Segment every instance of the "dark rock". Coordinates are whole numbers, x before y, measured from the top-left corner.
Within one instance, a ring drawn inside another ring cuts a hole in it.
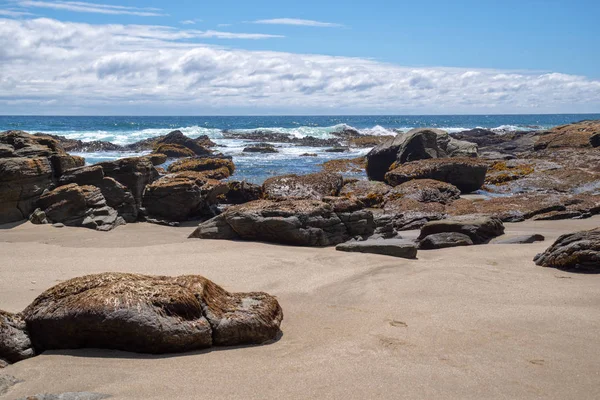
[[[171,173],[186,171],[204,172],[208,177],[212,174],[212,179],[223,179],[228,177],[235,172],[235,165],[230,157],[213,156],[211,157],[198,157],[188,158],[176,161],[168,167],[168,171]],[[216,172],[217,176],[214,175]]]
[[[70,139],[63,136],[42,133],[38,133],[33,136],[44,137],[49,137],[59,142],[66,152],[91,152],[114,151],[123,151],[128,150],[124,147],[107,141],[94,141],[84,142],[80,140]]]
[[[35,352],[31,343],[25,322],[20,315],[10,313],[0,310],[0,359],[8,363],[14,363],[34,356]]]
[[[418,239],[420,241],[433,234],[455,232],[465,234],[472,240],[473,244],[481,244],[489,242],[493,238],[504,234],[504,226],[501,220],[497,218],[484,216],[463,216],[461,217],[454,217],[438,221],[432,221],[427,223],[422,227],[420,235]]]
[[[268,178],[263,184],[263,191],[265,198],[273,200],[288,199],[310,199],[319,200],[326,196],[338,196],[343,185],[343,178],[341,175],[325,172],[321,172],[305,175],[287,175]]]
[[[340,153],[347,152],[350,150],[349,147],[341,146],[340,147],[336,147],[325,149],[325,152],[332,153]]]
[[[479,128],[468,130],[450,134],[453,138],[464,141],[466,141],[477,144],[480,147],[486,147],[497,144],[504,143],[509,140],[512,136],[498,134],[490,130]]]
[[[330,138],[332,139],[321,139],[310,136],[299,138],[284,133],[256,130],[258,131],[246,132],[239,132],[223,131],[222,133],[224,138],[229,139],[237,139],[266,142],[275,143],[286,143],[295,144],[299,146],[320,147],[341,146],[338,139]]]
[[[192,139],[186,136],[180,131],[176,130],[163,137],[160,138],[155,141],[154,148],[156,153],[168,154],[159,149],[164,145],[169,145],[180,146],[188,149],[192,151],[194,155],[202,156],[203,155],[208,155],[212,153],[211,150],[199,143],[199,141]]]
[[[50,223],[46,216],[45,212],[41,210],[38,208],[30,215],[29,220],[32,224],[46,224]]]
[[[396,257],[411,259],[415,259],[417,254],[417,248],[414,242],[401,239],[373,239],[375,240],[357,241],[352,241],[336,245],[336,250],[348,252],[356,252],[386,255]]]
[[[59,284],[41,294],[22,313],[27,325],[32,343],[39,352],[53,349],[104,348],[146,353],[168,353],[188,351],[219,345],[259,344],[276,338],[282,318],[282,311],[274,297],[262,292],[242,293],[230,293],[202,276],[194,275],[174,277],[154,276],[120,273],[105,273],[75,278]]]
[[[304,153],[299,156],[301,157],[317,157],[319,156],[315,153]]]
[[[321,164],[320,165],[325,172],[346,174],[347,173],[363,173],[365,166],[365,157],[358,157],[353,159],[335,159],[329,160]]]
[[[340,192],[340,196],[353,197],[358,199],[368,207],[378,206],[383,202],[384,198],[392,188],[388,185],[382,182],[374,181],[358,180],[344,185]]]
[[[51,227],[58,228],[63,228],[66,226],[62,223],[55,223],[51,225],[53,226]]]
[[[527,235],[521,235],[504,238],[500,238],[500,239],[493,242],[495,244],[528,244],[546,240],[544,236],[539,234],[529,234]]]
[[[439,249],[452,247],[465,246],[473,245],[474,243],[468,235],[462,233],[456,232],[445,232],[443,233],[431,234],[426,236],[419,241],[419,249]]]
[[[599,132],[592,135],[589,140],[591,146],[594,148],[600,147],[600,132]]]
[[[582,231],[563,235],[558,238],[553,245],[549,247],[546,251],[537,255],[534,259],[535,263],[540,266],[556,268],[564,270],[578,270],[590,272],[600,272],[600,228],[587,231]]]
[[[250,153],[278,153],[278,150],[272,145],[268,143],[259,143],[252,145],[248,146],[243,149],[243,152]]]
[[[420,160],[403,164],[392,170],[385,175],[385,179],[388,184],[395,186],[414,179],[432,179],[448,183],[454,185],[464,193],[469,193],[478,190],[483,186],[488,166],[485,162],[471,158],[439,158],[435,159]]]
[[[98,165],[102,166],[105,177],[111,177],[129,189],[135,200],[137,208],[141,207],[142,201],[142,195],[146,186],[151,183],[160,176],[152,163],[147,157],[134,157],[99,163]]]
[[[256,200],[262,199],[263,194],[261,185],[252,184],[245,181],[229,181],[227,184],[229,189],[225,196],[226,202],[230,204],[241,204]]]
[[[150,160],[153,165],[156,166],[164,164],[167,161],[168,157],[167,155],[159,153],[152,153],[147,156]]]
[[[394,223],[395,215],[391,214],[379,213],[374,213],[374,217],[375,229],[370,239],[389,239],[395,237],[397,237],[398,233],[394,227]]]

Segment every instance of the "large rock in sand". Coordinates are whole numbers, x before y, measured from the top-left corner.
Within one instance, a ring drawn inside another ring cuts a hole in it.
[[[352,241],[340,244],[336,246],[336,250],[347,252],[355,252],[376,254],[411,259],[415,259],[417,254],[417,248],[414,242],[402,239],[372,239],[364,241]]]
[[[382,182],[375,181],[357,180],[357,181],[345,184],[340,192],[340,196],[344,196],[352,198],[356,198],[362,202],[366,207],[372,207],[380,205],[384,200],[384,198],[392,188],[388,185]]]
[[[102,166],[105,177],[111,177],[129,189],[134,198],[138,209],[142,206],[142,195],[146,186],[158,178],[159,174],[149,157],[133,157],[99,163],[98,165]]]
[[[263,191],[265,198],[272,200],[293,199],[303,199],[320,200],[324,197],[329,196],[338,196],[343,185],[343,178],[341,175],[327,172],[320,172],[306,175],[287,175],[268,178],[263,184]]]
[[[429,235],[454,232],[463,234],[469,237],[474,244],[481,244],[489,242],[493,238],[504,234],[504,226],[501,220],[495,217],[479,216],[462,216],[460,217],[454,217],[438,221],[432,221],[425,224],[422,228],[418,241],[424,241]]]
[[[37,352],[54,349],[103,348],[146,353],[170,353],[194,350],[219,345],[259,344],[276,338],[283,315],[276,298],[262,292],[242,293],[230,293],[204,277],[196,275],[174,277],[154,276],[120,273],[104,273],[76,278],[62,283],[42,293],[20,314],[26,323],[29,336]]]
[[[535,263],[540,266],[556,268],[566,270],[578,270],[594,272],[600,272],[600,228],[591,230],[562,235],[544,252],[537,255],[534,259]]]
[[[388,184],[396,186],[414,179],[432,179],[448,183],[454,185],[464,193],[469,193],[478,190],[483,186],[488,166],[486,162],[471,158],[441,158],[435,159],[420,160],[403,164],[385,174],[385,179]]]

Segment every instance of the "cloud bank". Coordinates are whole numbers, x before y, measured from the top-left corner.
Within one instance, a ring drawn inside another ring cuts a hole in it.
[[[184,114],[287,113],[291,114],[374,113],[402,114],[407,113],[504,113],[597,112],[600,108],[600,81],[568,74],[439,67],[418,68],[398,66],[366,59],[265,51],[252,51],[210,46],[193,42],[205,37],[229,38],[236,33],[187,30],[145,25],[94,25],[41,18],[24,20],[0,19],[0,107],[2,113],[149,114]]]
[[[121,6],[93,3],[74,1],[45,1],[23,0],[15,2],[17,5],[27,8],[44,8],[60,10],[65,10],[75,12],[92,13],[116,15],[130,15],[148,17],[166,16],[166,14],[159,13],[160,9],[154,8],[144,8]]]

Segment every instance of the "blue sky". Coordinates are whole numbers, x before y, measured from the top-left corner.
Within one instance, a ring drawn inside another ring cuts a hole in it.
[[[315,110],[388,113],[503,112],[600,112],[600,1],[440,1],[403,2],[378,0],[345,2],[305,0],[301,2],[260,1],[221,1],[217,3],[148,1],[11,1],[0,1],[0,40],[5,39],[0,55],[0,104],[7,110],[78,111],[144,108],[154,112],[159,95],[165,109],[198,112],[225,108],[236,112]],[[30,74],[16,72],[14,68],[32,63],[33,59],[47,61],[46,68]],[[78,101],[65,95],[69,89]],[[157,50],[162,57],[151,56]]]

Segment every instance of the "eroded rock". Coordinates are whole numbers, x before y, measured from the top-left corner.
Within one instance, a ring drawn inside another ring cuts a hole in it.
[[[418,240],[422,241],[430,235],[444,233],[460,233],[469,237],[474,244],[483,244],[488,242],[495,237],[502,235],[504,232],[504,226],[501,220],[495,217],[481,216],[463,216],[461,217],[454,217],[442,220],[428,222],[422,227]]]
[[[287,199],[308,199],[319,200],[326,196],[338,196],[343,185],[343,177],[338,174],[323,172],[305,175],[287,175],[268,178],[263,184],[263,192],[266,199],[276,200]]]
[[[364,241],[352,241],[336,245],[336,251],[355,252],[377,254],[410,259],[415,259],[417,254],[417,248],[414,242],[402,239],[371,239]]]
[[[534,262],[539,266],[555,268],[565,270],[578,270],[592,272],[600,272],[600,227],[592,230],[578,232],[562,235],[544,252],[539,254],[534,258]]]

